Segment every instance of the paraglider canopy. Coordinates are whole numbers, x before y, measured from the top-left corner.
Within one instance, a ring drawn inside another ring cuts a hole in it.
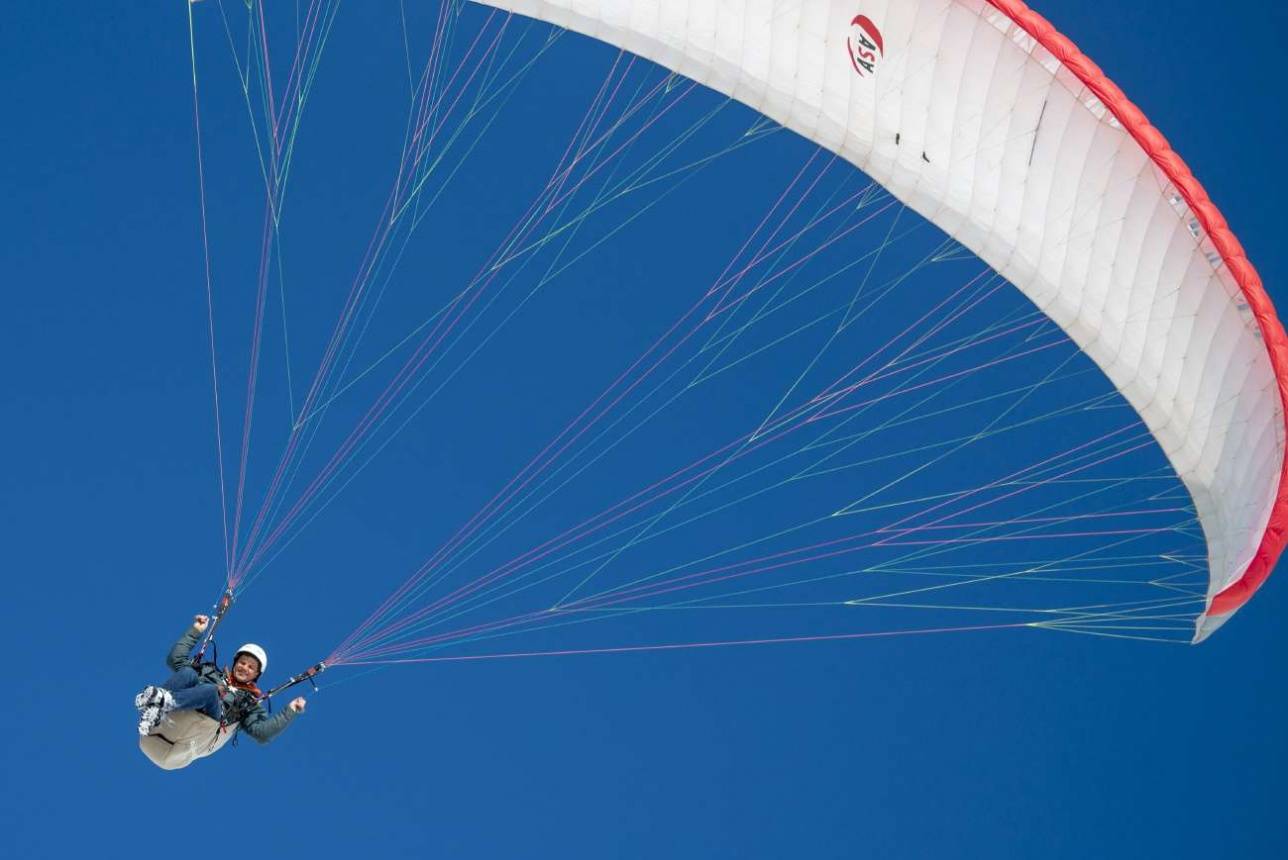
[[[1205,611],[1196,620],[1194,640],[1199,642],[1225,622],[1267,578],[1286,539],[1284,379],[1288,379],[1288,340],[1254,268],[1197,179],[1137,107],[1074,45],[1020,0],[802,0],[792,3],[724,0],[477,0],[604,40],[739,100],[845,158],[972,251],[1022,291],[1079,345],[1140,415],[1192,496],[1207,544],[1209,578]]]

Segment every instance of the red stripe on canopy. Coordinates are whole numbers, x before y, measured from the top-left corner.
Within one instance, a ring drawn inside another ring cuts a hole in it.
[[[1247,300],[1263,336],[1288,422],[1288,338],[1257,272],[1221,214],[1180,156],[1172,149],[1162,134],[1089,57],[1038,13],[1019,0],[987,0],[1045,48],[1086,85],[1124,127],[1177,188],[1224,261]],[[1206,615],[1213,616],[1231,613],[1246,603],[1271,573],[1288,540],[1288,458],[1284,458],[1275,502],[1257,551],[1240,578],[1212,597]]]

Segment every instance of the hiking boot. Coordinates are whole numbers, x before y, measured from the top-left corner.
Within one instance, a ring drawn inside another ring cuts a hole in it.
[[[169,693],[163,688],[149,685],[136,695],[134,702],[136,709],[141,711],[148,707],[161,705],[164,700],[164,695]]]
[[[161,706],[159,705],[149,705],[142,708],[138,725],[138,731],[141,736],[145,736],[150,735],[160,722],[163,716]]]

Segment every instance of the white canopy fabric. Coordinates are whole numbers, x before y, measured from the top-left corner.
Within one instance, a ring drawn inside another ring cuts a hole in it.
[[[972,251],[1027,295],[1093,359],[1141,416],[1192,495],[1205,534],[1210,574],[1207,608],[1196,624],[1195,641],[1201,641],[1243,604],[1267,577],[1285,542],[1285,378],[1288,374],[1288,341],[1253,267],[1190,171],[1134,105],[1076,47],[1022,3],[1009,0],[479,0],[609,42],[730,96],[848,160]]]

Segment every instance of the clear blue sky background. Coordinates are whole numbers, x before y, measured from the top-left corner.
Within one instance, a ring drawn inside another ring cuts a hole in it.
[[[553,857],[1282,857],[1288,840],[1282,805],[1288,794],[1288,701],[1282,678],[1288,588],[1281,572],[1229,626],[1198,649],[1019,631],[814,645],[397,668],[360,679],[337,672],[288,734],[266,750],[247,743],[180,773],[158,772],[137,752],[129,700],[140,685],[159,679],[166,647],[219,590],[222,577],[184,2],[159,3],[8,3],[0,13],[0,193],[4,470],[0,498],[4,550],[1,643],[6,660],[0,855],[37,857],[250,851],[258,855],[522,858]],[[1227,216],[1281,307],[1288,303],[1283,227],[1285,105],[1281,58],[1288,13],[1273,3],[1136,2],[1112,6],[1052,0],[1036,5],[1120,84],[1175,144]],[[239,603],[227,636],[266,642],[278,677],[315,661],[517,465],[487,450],[510,441],[498,419],[466,398],[411,432],[389,468],[422,479],[373,485],[345,501]],[[338,216],[315,230],[318,256],[293,252],[307,277],[345,282],[374,211],[332,165]],[[518,106],[532,137],[511,148],[514,176],[548,169],[574,115],[530,99]],[[570,39],[542,63],[543,86],[602,75],[605,55]],[[362,76],[361,40],[339,40],[319,85],[344,89]],[[211,162],[228,166],[250,145],[242,130],[210,130]],[[455,244],[426,232],[413,263],[424,271],[450,265]],[[482,178],[466,226],[513,216],[486,202],[502,177]],[[350,146],[342,119],[320,112],[313,138],[341,155]],[[677,234],[661,219],[642,221],[633,243],[664,250]],[[216,265],[234,273],[241,262],[234,232],[216,235]],[[523,391],[506,394],[550,406],[550,424],[580,400]],[[209,51],[203,67],[227,85],[226,56]],[[231,211],[237,190],[230,171],[214,194]],[[240,197],[254,223],[254,195]]]

